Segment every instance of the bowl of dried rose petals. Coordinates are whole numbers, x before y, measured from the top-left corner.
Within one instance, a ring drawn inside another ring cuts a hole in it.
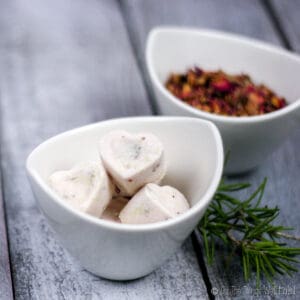
[[[179,115],[196,117],[212,121],[220,130],[224,144],[225,151],[230,157],[225,169],[226,174],[236,174],[250,171],[266,160],[270,155],[290,134],[295,128],[300,127],[300,86],[298,82],[300,75],[300,57],[290,52],[257,40],[233,34],[218,31],[170,27],[157,27],[151,31],[148,37],[146,49],[146,62],[154,92],[156,104],[160,113],[166,115]]]

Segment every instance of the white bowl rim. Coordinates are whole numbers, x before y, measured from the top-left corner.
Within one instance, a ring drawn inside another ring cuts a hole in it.
[[[135,117],[115,118],[87,125],[63,132],[48,139],[37,146],[28,156],[26,162],[26,168],[29,175],[33,178],[43,191],[49,195],[51,199],[70,213],[83,220],[92,224],[100,226],[114,231],[127,232],[144,232],[164,230],[177,225],[191,218],[208,205],[217,189],[222,176],[224,158],[223,149],[223,145],[220,133],[216,126],[210,121],[189,117],[148,116]],[[89,130],[99,126],[105,123],[124,122],[140,121],[161,122],[169,122],[170,120],[178,122],[190,122],[206,124],[210,129],[216,142],[217,152],[216,161],[217,159],[216,169],[210,184],[207,189],[206,193],[202,197],[195,205],[186,212],[179,216],[165,221],[148,224],[122,224],[101,219],[79,211],[73,208],[61,200],[59,196],[48,186],[31,165],[31,161],[35,154],[50,144],[66,137],[77,133],[81,131]]]
[[[146,62],[149,74],[157,87],[163,95],[177,106],[182,109],[200,117],[213,121],[227,123],[252,123],[268,121],[286,115],[299,108],[300,108],[300,97],[285,107],[273,112],[261,115],[251,116],[243,116],[239,117],[233,116],[224,116],[202,111],[185,103],[176,97],[167,90],[158,78],[152,63],[151,55],[156,36],[162,33],[185,33],[211,37],[219,39],[229,40],[243,44],[246,46],[259,48],[263,51],[270,52],[293,59],[296,63],[300,64],[300,56],[292,52],[260,40],[241,35],[217,30],[207,29],[202,29],[191,27],[161,26],[153,28],[148,35],[146,46]]]

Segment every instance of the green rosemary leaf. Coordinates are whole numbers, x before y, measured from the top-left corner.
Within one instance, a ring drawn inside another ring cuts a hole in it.
[[[263,234],[267,232],[268,224],[271,222],[278,216],[279,212],[276,212],[274,215],[264,220],[259,224],[255,227],[254,227],[252,231],[248,232],[248,233],[246,236],[247,239],[253,239],[253,238],[262,236]]]
[[[281,258],[285,260],[295,262],[295,263],[299,263],[299,262],[298,260],[288,256],[278,254],[272,253],[271,256],[275,256],[279,258]]]
[[[222,181],[216,193],[212,202],[204,216],[198,225],[198,227],[203,238],[204,248],[209,264],[212,264],[215,253],[215,244],[222,241],[223,243],[231,248],[231,253],[240,253],[242,266],[245,280],[249,280],[252,271],[256,271],[256,283],[259,287],[261,278],[264,275],[270,283],[276,274],[285,274],[290,275],[298,270],[294,265],[300,262],[294,257],[300,255],[300,248],[287,247],[282,241],[283,238],[290,239],[294,239],[300,241],[300,238],[284,232],[293,228],[271,224],[279,216],[279,207],[271,208],[267,206],[261,206],[261,204],[266,187],[267,179],[265,178],[255,191],[245,200],[241,200],[231,194],[240,190],[248,189],[251,185],[247,183],[227,184]]]
[[[258,256],[255,256],[256,272],[256,284],[259,288],[260,284],[260,266]]]
[[[248,280],[250,276],[249,259],[249,255],[247,251],[246,252],[244,248],[242,249],[242,253],[243,267],[244,277],[246,281]]]
[[[234,205],[238,205],[242,203],[237,199],[233,197],[223,193],[218,193],[215,197],[218,201],[218,199],[222,201],[218,202],[218,203],[222,204],[220,202],[226,201]]]
[[[213,261],[215,250],[215,245],[213,237],[211,239],[210,248],[211,252],[210,255],[211,259],[210,263],[214,262]]]
[[[204,229],[201,230],[201,231],[203,238],[205,247],[205,251],[208,261],[209,264],[212,264],[213,258],[210,254],[211,254],[210,250],[209,249],[209,243],[207,235],[207,231]]]
[[[242,190],[247,188],[251,186],[251,184],[247,183],[239,183],[235,184],[229,184],[227,185],[223,184],[223,185],[221,184],[218,189],[217,193],[224,191],[225,192],[230,192]]]
[[[260,266],[263,272],[263,273],[266,277],[269,282],[272,282],[272,278],[271,275],[268,270],[263,261],[262,256],[263,255],[259,255],[258,258]]]
[[[290,264],[286,263],[281,260],[273,258],[273,263],[277,264],[280,268],[290,275],[292,274],[291,271],[296,272],[297,272],[297,269],[296,268],[291,266]]]
[[[259,188],[259,196],[256,204],[255,207],[256,208],[260,205],[262,198],[264,194],[265,189],[267,181],[267,177],[266,179],[265,177],[262,183]],[[257,195],[253,196],[256,197],[256,196]]]
[[[274,276],[276,272],[269,260],[267,256],[263,253],[262,256],[263,261],[265,262],[265,266],[268,267],[268,268],[271,273],[272,278]]]
[[[263,196],[264,191],[267,179],[265,178],[261,184],[257,189],[248,199],[243,202],[246,204],[248,204],[258,196],[256,195],[259,195],[256,205],[253,207],[257,207],[260,204],[262,196]]]

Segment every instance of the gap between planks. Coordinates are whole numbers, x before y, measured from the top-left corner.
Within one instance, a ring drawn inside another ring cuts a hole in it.
[[[133,53],[136,60],[139,71],[144,82],[145,89],[147,93],[150,105],[151,110],[153,115],[157,115],[159,114],[157,106],[154,100],[154,95],[147,76],[144,71],[143,66],[143,62],[138,54],[138,47],[134,41],[133,32],[129,18],[124,8],[122,0],[117,0],[124,22],[125,26]],[[216,299],[212,292],[212,285],[209,278],[205,262],[203,258],[203,254],[201,249],[201,245],[198,240],[195,231],[191,235],[192,244],[199,267],[200,271],[202,274],[204,282],[206,286],[208,296],[210,300]]]
[[[12,279],[11,268],[11,264],[9,248],[9,243],[7,227],[5,212],[5,204],[3,200],[4,199],[3,190],[3,180],[1,166],[0,173],[0,267],[4,272],[1,271],[0,275],[1,283],[0,295],[0,299],[4,299],[8,300],[10,299],[14,299],[14,291]],[[1,158],[1,153],[0,156]]]
[[[121,15],[121,22],[112,2],[92,2],[88,5],[82,1],[78,5],[72,4],[75,13],[70,20],[66,19],[63,34],[70,36],[63,50],[73,50],[70,46],[74,46],[76,52],[68,51],[63,62],[57,59],[62,57],[60,50],[54,51],[53,45],[57,44],[61,35],[57,36],[49,26],[36,31],[35,26],[41,24],[39,19],[26,18],[22,15],[15,22],[22,25],[15,30],[19,42],[24,36],[24,27],[26,36],[22,44],[9,44],[6,60],[11,74],[6,75],[4,89],[2,121],[4,135],[2,139],[3,155],[2,165],[6,206],[10,236],[10,243],[13,266],[12,271],[16,297],[47,298],[50,294],[60,298],[86,295],[105,296],[105,291],[109,291],[109,299],[117,299],[121,296],[138,298],[139,294],[146,298],[155,293],[163,297],[171,297],[174,293],[198,296],[204,291],[207,298],[204,284],[195,291],[190,291],[200,280],[196,259],[189,249],[190,256],[182,258],[184,251],[179,251],[167,273],[163,270],[158,270],[147,278],[131,283],[112,283],[98,278],[87,280],[93,278],[70,258],[52,236],[52,232],[36,209],[28,183],[24,175],[23,164],[25,153],[41,140],[59,131],[87,122],[113,116],[115,110],[113,105],[108,112],[101,110],[90,111],[89,107],[100,100],[93,95],[101,96],[103,103],[111,103],[107,96],[114,88],[107,89],[107,93],[99,93],[104,89],[97,86],[83,85],[93,93],[88,94],[85,102],[76,101],[81,95],[74,85],[67,86],[58,97],[57,90],[51,88],[62,80],[66,83],[80,70],[83,74],[94,75],[94,64],[85,64],[86,69],[82,69],[81,60],[89,50],[91,54],[100,55],[98,43],[83,47],[86,36],[85,29],[89,31],[92,37],[99,37],[99,41],[105,45],[108,38],[101,29],[111,30],[109,26],[103,26],[108,23],[119,35],[115,42],[121,44],[127,52],[126,44],[121,37],[126,35],[126,31],[118,31],[124,24]],[[144,85],[134,68],[130,70],[135,77],[121,86],[125,89],[125,94],[114,91],[112,98],[119,99],[120,112],[125,115],[134,115],[140,112],[147,115],[150,111],[145,99]],[[48,106],[36,94],[42,91],[47,91],[42,99],[60,99],[63,95],[66,100],[83,105],[78,107],[70,106],[70,102],[64,102],[70,109],[70,114],[63,114],[57,105]],[[105,18],[95,18],[90,21],[84,18],[83,8],[90,7],[87,12],[98,9],[95,13],[114,14]],[[59,21],[68,5],[62,3],[62,12],[53,16]],[[28,114],[24,114],[24,107],[29,107],[26,101],[35,106],[35,111],[29,109]],[[29,124],[27,137],[20,133],[20,129]],[[18,264],[16,249],[27,250],[25,254],[21,253]],[[74,27],[75,21],[79,24],[83,22],[82,28],[75,27],[77,30],[68,31]],[[18,120],[14,127],[8,125],[7,120]],[[17,210],[22,212],[17,220],[12,216]],[[14,172],[17,178],[13,183],[9,172]],[[193,266],[194,280],[190,275],[189,264]],[[122,69],[124,60],[120,59],[117,66]],[[24,101],[17,103],[21,93]],[[135,94],[130,91],[133,86],[137,90]],[[126,97],[132,105],[124,104]],[[19,191],[22,186],[26,182],[25,190]],[[14,234],[20,228],[19,238]],[[12,11],[13,18],[16,11],[23,11],[19,9]],[[21,137],[16,148],[16,138]],[[134,66],[134,60],[127,65]],[[38,126],[42,123],[52,126]],[[11,94],[11,91],[18,87],[19,82],[19,88]],[[11,201],[6,200],[11,193]],[[24,258],[28,262],[24,268]],[[51,259],[43,260],[46,255]],[[22,266],[22,270],[18,271],[18,266]],[[54,1],[59,8],[59,1]],[[27,201],[20,201],[22,196]],[[36,43],[41,39],[44,43]],[[40,50],[46,50],[42,55]],[[28,139],[29,133],[33,139]],[[31,11],[27,12],[31,17]],[[173,280],[179,278],[178,282]],[[34,248],[34,244],[39,246]]]
[[[279,17],[278,12],[275,8],[271,0],[260,0],[261,5],[265,11],[273,26],[277,34],[280,39],[282,44],[285,48],[289,50],[293,50],[293,49],[290,42],[288,37],[285,31],[284,26],[281,21]]]
[[[134,29],[130,21],[130,17],[122,0],[117,0],[124,22],[125,26],[133,52],[142,78],[144,82],[145,87],[153,114],[156,115],[158,114],[158,109],[155,101],[154,100],[154,95],[152,90],[147,72],[145,69],[144,63],[142,58],[139,54],[139,47],[136,40],[134,36]],[[289,50],[293,50],[290,42],[285,32],[284,26],[281,22],[279,18],[278,13],[270,0],[259,0],[259,4],[263,9],[281,43],[285,48]],[[216,299],[212,292],[212,284],[208,272],[204,256],[202,245],[200,241],[201,239],[199,231],[196,229],[191,235],[192,244],[198,263],[200,271],[202,274],[204,282],[206,286],[209,299]]]
[[[129,18],[124,7],[124,2],[121,0],[117,0],[124,23],[125,27],[131,47],[133,53],[142,79],[143,79],[144,85],[148,98],[151,110],[153,115],[158,115],[159,113],[157,105],[154,99],[154,94],[150,85],[150,83],[146,73],[144,72],[143,67],[143,62],[138,54],[138,48],[135,42],[135,40],[133,34],[133,28],[131,28],[131,23],[129,22]]]

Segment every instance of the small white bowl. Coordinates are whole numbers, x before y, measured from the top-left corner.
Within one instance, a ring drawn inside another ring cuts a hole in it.
[[[203,215],[217,188],[222,174],[223,162],[223,150],[221,138],[218,129],[210,122],[191,118],[169,117],[136,117],[110,120],[72,130],[49,139],[37,147],[29,156],[27,160],[27,169],[32,188],[39,206],[56,232],[62,244],[68,249],[70,253],[80,261],[84,268],[97,275],[114,280],[127,280],[141,277],[151,272],[173,254],[193,230]],[[81,161],[93,159],[98,159],[97,142],[107,132],[120,128],[132,132],[150,132],[158,136],[165,148],[165,154],[168,161],[168,170],[164,182],[178,188],[188,199],[192,207],[185,213],[173,219],[153,224],[137,225],[120,224],[99,219],[77,211],[70,207],[53,192],[47,183],[48,176],[56,170],[67,169]]]
[[[169,115],[178,115],[196,117],[212,121],[219,129],[223,139],[225,151],[230,151],[230,159],[225,171],[229,173],[239,173],[251,170],[265,160],[288,136],[292,130],[300,125],[300,57],[289,52],[256,40],[231,34],[208,30],[187,29],[168,27],[158,27],[149,33],[146,49],[146,61],[159,109],[162,114]],[[280,95],[285,97],[290,104],[286,107],[275,112],[263,115],[248,117],[232,117],[222,116],[202,111],[186,104],[174,96],[165,88],[164,84],[171,72],[184,72],[195,65],[204,69],[211,70],[221,69],[230,73],[247,73],[258,83],[264,83]]]

